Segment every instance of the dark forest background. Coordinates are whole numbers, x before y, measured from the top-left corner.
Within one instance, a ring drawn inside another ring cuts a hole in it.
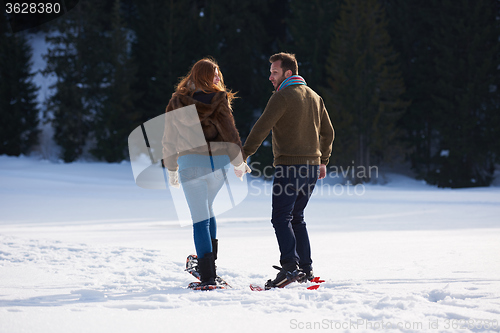
[[[280,51],[295,53],[299,63],[299,73],[324,99],[336,132],[330,165],[364,167],[406,162],[419,178],[442,187],[488,186],[492,182],[496,164],[500,163],[500,113],[499,74],[500,2],[496,0],[233,0],[169,0],[155,1],[133,0],[81,0],[75,7],[59,18],[22,32],[13,32],[3,15],[0,42],[0,154],[14,155],[27,154],[37,143],[41,122],[50,122],[54,130],[54,140],[61,148],[61,158],[67,162],[76,161],[90,145],[89,152],[99,160],[116,163],[128,158],[127,139],[130,132],[144,122],[163,113],[178,80],[194,62],[205,56],[214,57],[220,65],[226,85],[240,96],[233,105],[235,119],[243,141],[274,90],[269,81],[269,56]],[[31,81],[34,73],[30,73],[31,50],[26,35],[44,30],[50,43],[44,75],[57,75],[53,94],[39,110],[36,101],[38,87]],[[269,137],[253,158],[262,168],[273,163]],[[371,181],[362,174],[355,181]]]

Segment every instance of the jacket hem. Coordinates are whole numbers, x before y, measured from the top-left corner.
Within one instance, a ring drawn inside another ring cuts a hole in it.
[[[320,157],[304,156],[281,156],[276,158],[275,157],[273,165],[275,166],[280,165],[320,165]]]

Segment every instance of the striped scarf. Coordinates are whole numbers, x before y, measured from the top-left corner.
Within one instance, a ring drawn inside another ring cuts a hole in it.
[[[305,80],[299,75],[292,75],[281,83],[279,87],[276,90],[277,92],[283,89],[288,86],[293,85],[307,85]]]

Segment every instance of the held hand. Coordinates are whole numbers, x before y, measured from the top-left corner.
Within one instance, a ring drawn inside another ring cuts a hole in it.
[[[251,173],[252,171],[251,169],[246,162],[244,163],[245,167],[245,173]]]
[[[242,181],[243,179],[242,180],[243,174],[243,172],[235,169],[234,171],[236,176]]]
[[[180,188],[179,180],[179,176],[178,171],[172,171],[168,170],[169,180],[169,185],[175,188]]]
[[[326,176],[326,166],[325,164],[321,164],[319,168],[319,175],[318,179],[320,180],[325,178]]]
[[[246,173],[250,173],[251,171],[250,167],[245,163],[247,162],[242,162],[239,166],[235,166],[234,169],[234,171],[237,177],[242,181],[243,181],[243,175]]]

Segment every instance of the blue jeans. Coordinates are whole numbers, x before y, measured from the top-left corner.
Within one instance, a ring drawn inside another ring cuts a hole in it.
[[[318,178],[319,166],[315,165],[277,165],[275,171],[273,184],[272,207],[272,221],[281,254],[280,258],[280,262],[282,266],[294,264],[298,264],[301,269],[309,272],[312,268],[312,263],[310,245],[306,224],[304,220],[304,210],[312,194]]]
[[[193,222],[193,234],[196,251],[199,258],[203,258],[206,253],[212,252],[212,239],[216,239],[216,222],[213,210],[213,203],[217,194],[223,185],[225,180],[225,170],[221,169],[212,170],[211,168],[197,167],[191,167],[179,171],[180,180],[190,211]]]

